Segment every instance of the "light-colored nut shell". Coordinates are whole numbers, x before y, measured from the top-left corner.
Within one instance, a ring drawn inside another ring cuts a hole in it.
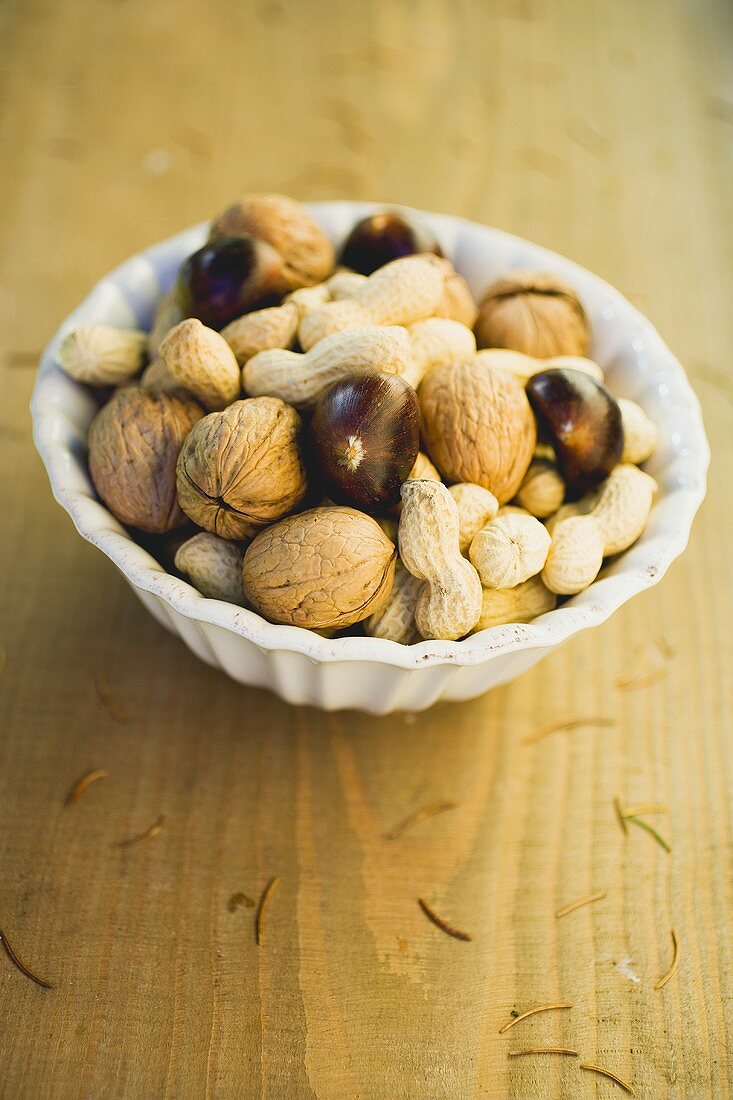
[[[209,532],[200,532],[182,544],[176,552],[174,562],[177,569],[189,577],[192,583],[204,597],[221,600],[240,605],[245,603],[242,585],[243,548],[236,543],[219,537]]]
[[[181,507],[194,522],[205,529],[226,538],[243,539],[297,507],[305,494],[307,486],[299,443],[301,421],[294,409],[277,399],[266,397],[235,402],[222,412],[211,413],[198,423],[186,440],[179,457],[177,473],[178,496]]]
[[[425,479],[438,481],[442,480],[439,472],[426,455],[420,451],[417,456],[416,460],[406,480],[415,479]]]
[[[177,294],[177,285],[176,283],[159,299],[155,309],[151,329],[148,336],[147,347],[149,358],[152,360],[159,356],[160,345],[167,334],[173,328],[181,321],[185,319],[185,314],[180,305]]]
[[[329,293],[330,300],[335,301],[353,297],[357,292],[361,290],[368,277],[356,272],[346,269],[337,272],[325,282]]]
[[[538,616],[554,609],[557,604],[557,596],[549,591],[538,574],[513,588],[503,589],[484,589],[481,615],[471,633],[474,634],[481,630],[500,625],[530,622]]]
[[[80,382],[93,385],[117,385],[125,382],[137,375],[144,363],[147,337],[143,331],[132,329],[120,329],[104,324],[95,324],[76,328],[68,334],[61,345],[57,358],[58,365],[67,375]]]
[[[333,270],[335,259],[333,246],[323,230],[302,204],[287,196],[273,193],[250,193],[232,205],[213,221],[210,232],[210,239],[232,236],[251,236],[270,244],[282,257],[285,276],[290,289],[316,284],[326,279]]]
[[[638,539],[647,525],[657,485],[652,477],[634,465],[620,463],[599,488],[591,513],[601,526],[604,536],[604,557],[623,552]]]
[[[349,626],[378,611],[389,597],[393,581],[396,557],[395,547],[372,518],[354,509],[334,506],[310,510],[280,521],[259,534],[244,554],[243,581],[245,597],[266,618],[278,623],[318,629]]]
[[[601,567],[604,554],[604,536],[601,526],[592,515],[578,515],[567,519],[556,526],[545,565],[542,571],[542,580],[550,591],[564,595],[571,595],[582,591],[594,581]]]
[[[459,546],[461,553],[465,555],[477,533],[497,515],[499,507],[496,497],[488,490],[474,483],[458,483],[450,486],[449,491],[457,505],[459,513]]]
[[[550,536],[543,524],[532,516],[511,513],[498,516],[477,533],[469,548],[469,559],[478,571],[483,587],[496,588],[510,588],[522,583],[541,571],[546,561],[551,541]]]
[[[514,272],[494,283],[486,292],[479,305],[479,313],[475,328],[478,346],[484,348],[511,348],[539,358],[564,355],[585,355],[590,341],[589,324],[584,310],[574,290],[560,279],[550,273],[525,270]]]
[[[297,313],[296,336],[297,334],[297,325],[305,315],[321,307],[327,302],[331,300],[328,281],[316,285],[300,288],[290,293],[286,298],[284,303],[295,307]]]
[[[178,504],[176,492],[176,462],[183,442],[203,413],[197,403],[162,394],[152,394],[136,385],[117,392],[101,409],[92,422],[88,436],[89,470],[97,492],[112,513],[121,522],[150,533],[164,533],[182,524],[186,520]]]
[[[571,517],[581,515],[589,514],[592,510],[599,492],[595,490],[578,500],[564,504],[553,514],[545,520],[545,524],[552,537],[558,524]]]
[[[373,273],[353,296],[329,303],[304,317],[299,328],[299,341],[304,349],[309,349],[331,334],[347,329],[372,325],[406,325],[432,315],[443,293],[447,261],[431,256],[408,256],[388,263]]]
[[[179,397],[183,399],[191,398],[190,392],[171,373],[162,358],[157,358],[146,367],[140,378],[140,386],[151,393],[164,393]]]
[[[249,360],[242,373],[242,382],[245,392],[252,396],[270,395],[278,397],[297,408],[306,408],[313,405],[330,385],[349,374],[373,371],[402,374],[411,362],[411,352],[409,338],[404,328],[372,326],[333,334],[306,353],[278,350],[264,351]]]
[[[423,638],[453,640],[464,637],[473,627],[481,611],[481,585],[477,572],[468,560],[461,555],[459,547],[459,515],[457,506],[444,484],[431,480],[410,480],[403,484],[401,492],[403,504],[399,528],[399,547],[401,560],[412,575],[426,582],[418,597],[415,613],[415,624]]]
[[[623,463],[639,464],[645,462],[653,453],[656,448],[658,440],[658,433],[656,425],[651,420],[641,406],[630,400],[622,398],[617,399],[621,413],[624,436],[624,446],[621,459]]]
[[[453,365],[471,359],[476,353],[475,338],[470,328],[456,321],[442,318],[429,318],[417,322],[407,327],[412,349],[412,360],[402,377],[417,389],[428,371],[436,365]]]
[[[555,464],[544,459],[533,458],[523,480],[516,498],[520,506],[526,509],[531,515],[544,519],[557,511],[563,503],[565,494],[565,484]]]
[[[472,329],[478,316],[478,307],[464,278],[455,271],[449,271],[446,275],[443,295],[435,310],[434,317],[445,318],[459,322]]]
[[[532,458],[536,440],[536,423],[524,390],[518,381],[504,372],[486,370],[476,358],[453,366],[437,366],[428,372],[419,390],[425,448],[447,482],[473,482],[490,490],[501,504],[511,499],[516,493]]]
[[[380,638],[406,645],[410,645],[420,641],[421,637],[415,623],[415,610],[418,597],[423,587],[424,582],[413,576],[404,566],[402,562],[397,560],[393,587],[386,603],[365,621],[364,630],[368,636]]]
[[[482,364],[491,369],[502,370],[511,374],[524,384],[536,374],[546,370],[563,368],[576,370],[589,375],[602,382],[604,378],[603,370],[590,359],[578,356],[560,356],[547,359],[539,359],[510,349],[500,348],[481,349],[477,353],[477,357]]]
[[[234,353],[221,334],[205,326],[198,319],[190,318],[181,322],[169,332],[161,344],[160,353],[170,373],[210,411],[221,410],[238,398],[240,391],[240,369]]]
[[[221,330],[221,334],[232,350],[239,365],[243,366],[251,358],[263,350],[290,348],[295,341],[300,315],[294,303],[286,302],[279,306],[269,307],[246,314],[235,320]]]

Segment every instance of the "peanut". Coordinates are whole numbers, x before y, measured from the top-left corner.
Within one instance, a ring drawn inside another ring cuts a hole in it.
[[[373,326],[334,333],[306,353],[276,349],[260,352],[247,362],[242,373],[242,381],[245,392],[251,396],[275,396],[298,408],[305,408],[314,404],[329,385],[348,374],[378,370],[390,373],[403,373],[411,361],[410,344],[406,331],[402,328]]]
[[[424,452],[419,451],[415,463],[406,480],[423,479],[438,481],[442,480],[439,472]]]
[[[425,583],[412,575],[399,560],[397,560],[394,582],[388,601],[365,621],[364,627],[366,635],[388,640],[406,645],[410,645],[420,641],[421,637],[415,625],[415,609],[418,597]]]
[[[477,356],[480,362],[488,368],[502,370],[513,375],[524,385],[534,375],[542,371],[561,368],[572,369],[591,375],[599,381],[603,381],[604,375],[599,365],[587,358],[578,356],[560,356],[547,359],[539,359],[514,350],[501,348],[478,350]]]
[[[543,519],[556,512],[562,504],[565,496],[565,484],[555,465],[551,462],[535,458],[531,463],[524,477],[516,498],[519,504],[535,517]]]
[[[434,365],[442,363],[454,365],[472,358],[476,353],[475,337],[470,329],[456,321],[438,317],[421,320],[407,327],[412,349],[412,361],[402,375],[416,390],[425,376]]]
[[[146,367],[140,378],[140,384],[147,392],[158,394],[162,393],[169,394],[183,398],[190,398],[191,394],[171,373],[162,358],[157,358]]]
[[[478,315],[478,307],[464,278],[455,271],[449,271],[446,276],[443,296],[435,310],[434,317],[445,318],[459,322],[472,329]]]
[[[299,328],[299,338],[302,348],[308,350],[329,335],[343,330],[374,325],[405,325],[432,315],[443,294],[447,262],[435,256],[409,256],[388,263],[369,277],[353,296],[329,303],[304,317]]]
[[[259,310],[246,314],[232,322],[221,330],[221,334],[233,351],[240,367],[260,351],[276,348],[289,348],[294,343],[300,318],[299,310],[294,303],[285,301],[282,305]],[[304,288],[307,293],[312,288]]]
[[[470,562],[461,555],[459,547],[459,515],[457,506],[444,484],[429,480],[412,480],[404,483],[401,491],[403,506],[399,529],[399,550],[403,563],[413,576],[426,582],[418,597],[415,612],[415,623],[420,634],[427,639],[455,640],[464,636],[472,629],[481,614],[482,591],[478,574]]]
[[[147,336],[144,332],[133,329],[118,329],[105,324],[95,324],[77,328],[68,334],[61,345],[57,358],[58,365],[66,374],[77,381],[93,385],[117,385],[131,380],[140,370],[144,361]]]
[[[499,516],[484,527],[474,538],[469,548],[469,559],[477,570],[484,588],[510,588],[527,580],[541,571],[546,561],[551,541],[550,536],[543,524],[534,517],[511,513]]]
[[[461,553],[465,555],[477,533],[497,515],[499,507],[496,497],[488,490],[474,483],[458,483],[450,486],[449,491],[458,507],[459,515],[459,546]]]
[[[625,550],[639,538],[647,524],[657,486],[654,479],[634,465],[621,463],[611,473],[599,489],[591,510],[592,514],[601,526],[604,536],[604,557],[616,554]]]
[[[242,583],[243,548],[236,543],[208,532],[202,532],[185,541],[176,552],[174,563],[178,570],[190,577],[193,584],[203,596],[240,605],[245,604]]]
[[[604,534],[604,558],[619,553],[631,546],[641,535],[647,524],[657,486],[653,478],[633,464],[622,463],[617,466],[600,486],[579,500],[562,506],[556,513],[547,520],[547,528],[553,537],[560,524],[573,516],[590,514],[599,522]]]
[[[594,516],[589,514],[570,517],[557,525],[542,573],[542,579],[547,588],[554,593],[565,595],[575,594],[587,588],[595,579],[602,565],[604,550],[604,537],[602,528]]]
[[[185,315],[178,301],[176,283],[158,300],[154,314],[151,329],[147,339],[147,346],[148,354],[151,360],[155,359],[159,354],[160,345],[168,332],[180,322],[185,319]]]
[[[622,423],[624,435],[624,446],[621,459],[623,463],[641,464],[647,460],[655,450],[658,440],[658,432],[656,426],[649,418],[643,409],[636,403],[627,399],[621,398],[617,400],[621,411]]]
[[[170,373],[210,411],[222,410],[238,398],[240,389],[240,372],[234,353],[225,340],[219,333],[203,325],[199,320],[191,318],[181,322],[170,331],[161,344],[161,355]]]
[[[490,627],[512,623],[528,623],[538,616],[554,609],[557,603],[557,597],[547,589],[540,576],[535,576],[513,588],[483,590],[482,609],[480,617],[471,632],[473,634]]]

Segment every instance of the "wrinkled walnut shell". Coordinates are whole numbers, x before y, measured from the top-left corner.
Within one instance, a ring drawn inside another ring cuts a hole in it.
[[[335,262],[334,249],[326,234],[301,203],[289,197],[273,193],[251,193],[228,208],[212,222],[209,239],[250,236],[268,243],[280,254],[283,262],[285,290],[316,284],[326,279],[333,270]]]
[[[437,366],[430,371],[422,383],[419,393],[426,450],[448,484],[471,481],[490,490],[502,505],[516,494],[532,458],[536,440],[535,420],[522,385],[507,373],[486,369],[478,358],[453,366]]]
[[[169,395],[149,393],[136,385],[117,392],[99,412],[90,426],[88,440],[90,473],[99,496],[120,522],[150,533],[164,533],[184,523],[186,518],[178,505],[176,490],[176,464],[183,441],[204,412],[196,403]]]
[[[479,348],[509,348],[537,358],[568,355],[586,357],[590,340],[590,328],[583,306],[572,288],[551,273],[530,271],[516,271],[494,283],[488,290],[481,301],[475,331]]]
[[[346,627],[362,620],[379,610],[389,597],[394,578],[396,548],[373,519],[358,511],[347,507],[320,507],[284,519],[259,534],[244,554],[243,583],[245,597],[262,615],[274,622],[314,629]]]
[[[295,410],[276,398],[265,397],[234,402],[224,410],[205,416],[187,438],[179,456],[177,472],[178,497],[182,509],[198,526],[226,538],[241,539],[250,536],[296,507],[306,493],[306,481],[299,441],[301,422]]]

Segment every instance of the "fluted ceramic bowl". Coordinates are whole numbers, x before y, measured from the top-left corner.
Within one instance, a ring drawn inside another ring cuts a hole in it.
[[[119,568],[138,597],[161,624],[178,635],[199,658],[244,684],[268,688],[289,702],[328,709],[357,708],[377,714],[426,708],[438,700],[466,700],[514,678],[580,631],[600,625],[627,600],[660,580],[672,561],[685,549],[696,510],[704,497],[709,453],[699,406],[682,367],[650,323],[611,286],[563,257],[506,233],[447,215],[424,214],[443,250],[467,280],[476,298],[497,277],[517,268],[543,269],[557,273],[576,289],[591,319],[593,334],[592,356],[603,368],[613,393],[639,401],[659,428],[660,445],[646,467],[660,484],[648,529],[631,549],[612,562],[589,589],[529,624],[492,627],[461,641],[425,641],[408,648],[385,640],[355,636],[329,640],[301,628],[271,624],[252,611],[201,596],[191,585],[169,574],[127,532],[97,499],[86,466],[86,435],[97,406],[89,390],[62,374],[54,362],[62,338],[77,325],[102,322],[121,327],[148,327],[157,298],[171,286],[181,261],[204,242],[207,226],[200,224],[135,256],[100,281],[80,306],[66,319],[43,354],[32,400],[35,443],[48,471],[53,494],[70,515],[79,533],[103,551]],[[326,202],[311,205],[311,211],[338,246],[357,220],[375,209],[374,203]]]

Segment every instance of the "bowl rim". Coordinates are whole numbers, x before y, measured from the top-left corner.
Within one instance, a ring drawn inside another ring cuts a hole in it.
[[[441,666],[472,666],[520,650],[550,649],[591,626],[600,625],[633,596],[657,583],[688,543],[692,522],[705,494],[710,453],[698,400],[681,365],[648,319],[610,284],[573,261],[511,233],[454,215],[436,214],[394,204],[339,200],[305,204],[316,215],[326,208],[344,207],[357,217],[376,209],[402,209],[453,226],[488,231],[495,239],[517,249],[528,249],[549,268],[559,265],[596,289],[628,315],[665,358],[665,367],[685,401],[689,434],[693,439],[684,487],[676,488],[677,522],[675,531],[653,540],[657,552],[644,554],[645,535],[634,546],[636,563],[596,582],[578,597],[526,624],[496,625],[460,641],[424,641],[408,646],[378,638],[355,636],[327,639],[305,628],[270,623],[253,611],[203,596],[187,582],[167,573],[152,555],[136,542],[93,495],[90,487],[82,489],[73,475],[81,460],[73,454],[59,429],[60,398],[52,389],[53,377],[61,372],[54,362],[61,339],[82,320],[89,324],[88,312],[95,298],[110,280],[129,281],[142,260],[168,255],[208,225],[202,222],[136,254],[104,276],[60,326],[42,354],[31,401],[34,442],[46,468],[55,500],[68,512],[78,532],[113,561],[133,587],[156,596],[185,618],[233,632],[265,651],[287,650],[304,655],[315,664],[360,661],[407,669]]]

